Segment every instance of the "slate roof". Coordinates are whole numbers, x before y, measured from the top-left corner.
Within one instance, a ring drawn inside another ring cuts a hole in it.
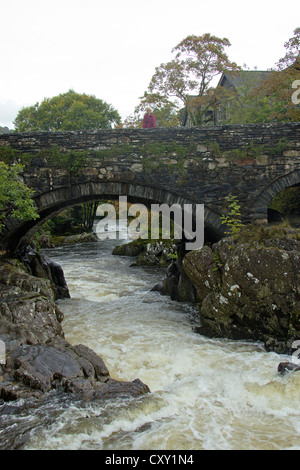
[[[228,88],[232,87],[236,89],[241,86],[247,83],[253,83],[253,86],[260,84],[264,80],[273,72],[269,71],[258,71],[251,71],[229,72],[224,72],[221,77],[217,86],[224,86]]]

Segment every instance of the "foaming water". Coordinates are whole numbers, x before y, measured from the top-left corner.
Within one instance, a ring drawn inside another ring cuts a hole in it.
[[[130,266],[133,259],[111,256],[114,241],[107,241],[46,251],[47,255],[62,265],[72,297],[58,304],[65,315],[63,326],[67,340],[74,344],[85,344],[97,352],[104,360],[112,377],[128,381],[139,378],[150,387],[151,393],[137,399],[119,400],[115,399],[107,403],[74,404],[55,408],[55,419],[49,421],[47,426],[35,425],[26,449],[162,449],[166,450],[183,449],[300,449],[300,407],[299,403],[300,375],[277,376],[277,364],[286,358],[273,353],[266,353],[260,343],[209,339],[193,332],[192,327],[198,320],[191,305],[177,303],[150,290],[154,284],[162,280],[164,273],[158,269]],[[51,414],[48,407],[40,415]]]

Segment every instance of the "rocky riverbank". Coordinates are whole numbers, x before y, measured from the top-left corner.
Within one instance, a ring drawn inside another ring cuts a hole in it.
[[[177,244],[172,240],[158,241],[144,240],[138,239],[122,245],[115,247],[113,251],[113,255],[122,256],[126,256],[135,258],[134,264],[141,266],[151,266],[168,267],[174,258],[177,258]]]
[[[104,399],[117,396],[126,397],[134,397],[149,392],[149,388],[138,379],[132,382],[123,382],[112,379],[101,357],[84,345],[72,345],[65,340],[62,324],[63,316],[55,301],[59,298],[68,297],[69,293],[60,267],[31,248],[27,248],[18,254],[19,259],[0,258],[0,334],[1,346],[5,345],[5,356],[0,367],[0,399],[7,401],[30,398],[42,399],[50,392],[57,391],[67,393],[85,400]]]
[[[293,344],[300,339],[300,231],[295,229],[245,226],[238,238],[225,238],[214,244],[186,254],[179,249],[178,258],[169,265],[163,286],[157,287],[162,293],[170,295],[174,300],[198,303],[200,325],[197,331],[205,336],[262,341],[268,351],[292,354]],[[5,346],[5,364],[0,365],[0,398],[7,401],[30,397],[43,398],[47,393],[56,390],[86,399],[102,399],[114,396],[137,396],[149,391],[148,387],[138,380],[131,382],[120,382],[112,379],[102,359],[85,345],[72,345],[65,340],[62,324],[63,316],[56,303],[57,299],[70,296],[61,267],[31,248],[27,248],[18,254],[18,259],[0,258],[0,340]],[[161,257],[170,255],[163,245],[133,244],[122,246],[122,254],[129,256],[152,255],[156,258],[152,263],[161,264]],[[279,371],[297,370],[294,366],[283,364]]]
[[[287,228],[271,227],[258,227],[246,226],[238,237],[225,238],[211,246],[205,246],[199,250],[191,252],[180,258],[169,267],[164,285],[160,287],[162,293],[171,295],[175,300],[198,302],[200,325],[197,332],[210,337],[222,337],[236,340],[246,339],[264,342],[267,351],[292,354],[292,344],[300,338],[300,230]]]
[[[71,235],[53,235],[43,234],[39,236],[36,240],[40,248],[53,248],[59,246],[72,245],[72,244],[92,242],[96,242],[99,240],[96,234],[92,232],[83,232],[83,233]]]

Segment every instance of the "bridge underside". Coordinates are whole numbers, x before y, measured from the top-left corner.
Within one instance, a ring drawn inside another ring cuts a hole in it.
[[[300,185],[300,170],[296,170],[291,172],[276,179],[268,185],[266,187],[259,195],[256,200],[254,204],[254,210],[256,214],[262,213],[266,218],[268,208],[273,198],[278,195],[282,191],[291,187]]]
[[[135,203],[142,203],[148,207],[152,204],[166,204],[171,207],[174,204],[179,204],[183,209],[185,204],[192,205],[195,213],[196,202],[192,201],[166,191],[146,186],[125,183],[107,182],[100,182],[96,183],[90,183],[57,189],[38,195],[34,200],[38,209],[39,219],[19,223],[9,220],[0,240],[2,248],[8,251],[12,254],[21,247],[29,244],[35,233],[40,227],[45,222],[68,207],[84,203],[96,201],[117,199],[121,196],[127,196],[128,202]],[[220,215],[214,211],[205,206],[204,209],[204,221],[205,239],[214,242],[220,239],[224,234],[224,227],[221,223]]]

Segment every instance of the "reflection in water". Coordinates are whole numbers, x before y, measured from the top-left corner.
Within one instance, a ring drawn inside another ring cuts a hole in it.
[[[36,413],[27,449],[189,449],[300,449],[300,406],[299,401],[300,373],[280,378],[277,374],[277,366],[284,358],[274,353],[266,353],[260,343],[208,339],[193,332],[192,327],[197,320],[193,306],[174,302],[151,291],[152,286],[163,278],[163,272],[153,268],[131,267],[132,259],[112,256],[113,240],[80,246],[47,250],[47,255],[63,266],[72,298],[60,301],[59,306],[66,316],[63,325],[67,340],[74,344],[83,343],[95,350],[104,360],[112,377],[125,380],[139,378],[150,387],[151,393],[138,399],[116,400],[106,403],[71,404],[64,406],[59,402],[52,402]]]

